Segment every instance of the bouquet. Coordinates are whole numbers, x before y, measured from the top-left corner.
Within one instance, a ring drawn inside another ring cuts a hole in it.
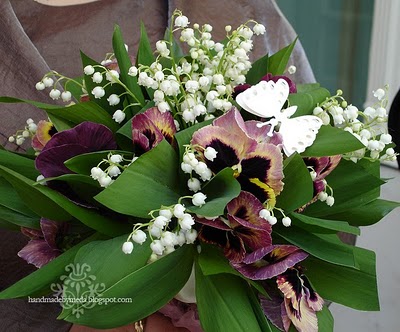
[[[331,331],[334,323],[327,304],[335,302],[360,310],[379,310],[374,252],[341,242],[337,232],[360,235],[360,227],[374,224],[399,204],[380,199],[379,161],[395,159],[392,142],[383,125],[387,120],[386,87],[375,90],[376,103],[362,111],[346,101],[340,89],[333,95],[318,84],[296,84],[291,78],[296,69],[288,61],[296,41],[273,55],[266,55],[252,63],[248,59],[256,36],[265,33],[264,25],[249,21],[234,29],[226,25],[226,39],[220,42],[212,40],[212,25],[190,24],[187,17],[176,9],[164,40],[157,41],[154,53],[143,25],[136,58],[130,55],[117,25],[113,35],[113,52],[99,63],[82,53],[83,75],[78,78],[68,78],[55,71],[46,74],[36,85],[37,90],[49,89],[50,98],[65,102],[63,106],[1,96],[0,102],[25,102],[46,111],[48,117],[36,123],[29,118],[24,128],[8,139],[20,145],[30,138],[32,147],[25,155],[0,149],[0,218],[4,227],[20,230],[31,239],[18,255],[40,269],[0,293],[1,299],[25,297],[63,304],[60,319],[97,328],[111,328],[138,321],[157,311],[179,310],[180,317],[191,316],[193,330],[216,331],[287,331],[293,327],[299,331]]]

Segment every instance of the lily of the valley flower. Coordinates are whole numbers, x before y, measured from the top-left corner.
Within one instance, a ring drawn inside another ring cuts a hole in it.
[[[272,244],[271,233],[272,230],[270,224],[266,222],[259,216],[259,212],[264,208],[261,202],[251,193],[242,191],[238,197],[227,204],[228,220],[217,218],[213,220],[209,220],[202,218],[196,218],[196,221],[204,225],[200,229],[199,237],[203,242],[215,244],[223,248],[225,256],[232,262],[241,262],[246,254],[247,250],[256,250],[261,247],[267,247]]]
[[[173,137],[176,132],[176,127],[171,113],[167,112],[161,113],[157,107],[152,107],[143,113],[135,115],[132,120],[132,136],[136,152],[136,154],[140,154],[150,150],[160,143],[164,138],[171,144],[173,140]]]
[[[233,109],[214,121],[213,124],[202,128],[195,132],[192,139],[191,144],[197,151],[200,158],[214,174],[227,167],[233,168],[243,191],[247,191],[252,193],[263,202],[268,201],[273,206],[275,202],[275,196],[279,194],[283,188],[283,173],[282,156],[279,145],[280,140],[278,135],[269,137],[257,127],[257,121],[244,122],[238,110]],[[213,148],[217,154],[213,161],[204,156],[204,151],[209,147]]]

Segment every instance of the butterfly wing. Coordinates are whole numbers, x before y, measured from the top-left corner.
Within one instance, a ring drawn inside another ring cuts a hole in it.
[[[306,148],[312,145],[320,128],[322,125],[322,120],[314,115],[309,115],[292,118],[287,118],[281,119],[281,123],[280,127],[279,132],[282,136],[283,140],[283,149],[286,155],[289,156],[295,152],[301,153],[305,151]]]
[[[236,98],[236,102],[245,110],[257,116],[265,118],[273,117],[280,112],[288,97],[289,93],[289,84],[283,79],[279,79],[276,83],[272,81],[262,81],[239,94]]]

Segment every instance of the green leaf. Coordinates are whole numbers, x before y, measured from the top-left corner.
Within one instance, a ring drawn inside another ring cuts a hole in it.
[[[368,226],[376,223],[379,221],[394,209],[400,206],[400,203],[379,199],[375,200],[362,206],[358,206],[351,209],[349,209],[344,212],[327,216],[326,218],[331,219],[339,219],[348,221],[351,225],[358,226]]]
[[[218,332],[228,330],[232,332],[236,332],[249,331],[253,332],[262,331],[252,307],[252,303],[248,295],[248,291],[249,287],[243,279],[229,274],[223,274],[204,276],[198,264],[195,265],[196,277],[196,293],[197,303],[201,324],[203,329],[208,332]]]
[[[293,42],[284,48],[280,50],[271,56],[269,57],[268,70],[268,71],[274,75],[283,75],[285,71],[290,57],[295,45],[297,41],[297,37]]]
[[[308,147],[301,155],[304,156],[315,157],[330,156],[342,154],[364,148],[364,145],[356,138],[351,134],[341,129],[327,125],[323,125],[320,129],[314,142],[312,146]]]
[[[74,260],[74,258],[79,249],[88,242],[101,238],[100,234],[95,234],[78,244],[51,261],[50,262],[14,284],[6,289],[0,292],[0,299],[20,298],[22,297],[33,296],[36,294],[40,294],[51,293],[50,284],[60,282],[60,276],[66,273],[65,267]]]
[[[230,168],[226,168],[221,171],[208,183],[203,187],[201,191],[207,196],[206,204],[200,207],[196,206],[188,206],[187,208],[190,212],[198,214],[207,217],[214,217],[218,216],[223,215],[226,206],[233,198],[237,197],[240,193],[241,189],[240,185],[234,176],[234,171]]]
[[[74,126],[86,121],[102,124],[108,127],[111,131],[115,132],[119,129],[119,125],[112,119],[111,115],[100,106],[94,102],[89,101],[65,107],[59,108],[55,108],[44,110],[51,116],[56,116],[57,118],[67,122],[69,126],[71,124]]]
[[[79,220],[84,224],[93,229],[98,231],[103,234],[113,236],[125,233],[129,227],[128,225],[123,225],[97,212],[93,209],[84,208],[75,204],[67,198],[59,193],[45,186],[39,185],[34,186],[35,182],[5,167],[0,166],[0,173],[15,189],[25,204],[34,212],[38,215],[46,218],[58,221],[69,221],[75,218]]]
[[[159,209],[162,205],[166,206],[176,204],[180,196],[177,186],[178,182],[178,159],[174,150],[164,139],[156,147],[142,155],[123,172],[115,182],[94,198],[107,207],[117,212],[137,217],[146,218],[151,218],[148,214],[151,210]]]
[[[316,228],[314,227],[322,228],[335,231],[348,233],[356,235],[360,235],[360,231],[358,227],[351,226],[345,221],[315,218],[302,214],[296,213],[292,213],[291,216],[295,218],[299,222],[295,224],[311,232]]]
[[[318,322],[318,331],[323,332],[333,332],[334,330],[334,320],[332,315],[328,308],[329,307],[324,306],[322,310],[317,312],[316,311]]]
[[[112,41],[114,52],[117,59],[120,72],[120,80],[124,83],[131,93],[132,94],[127,94],[128,101],[130,104],[137,103],[141,104],[127,109],[132,109],[132,114],[136,114],[145,104],[144,96],[140,87],[137,82],[137,77],[135,77],[128,75],[129,69],[132,65],[130,58],[126,49],[121,30],[119,26],[115,24],[114,31]]]
[[[302,263],[306,269],[307,276],[316,290],[324,299],[342,304],[358,310],[371,311],[379,310],[379,303],[375,265],[375,253],[365,249],[355,247],[354,252],[355,260],[359,266],[358,270],[343,266],[333,265],[315,258],[311,257]]]
[[[255,293],[252,289],[248,289],[248,295],[254,312],[259,325],[262,332],[272,332],[271,326],[264,313],[261,307],[260,302],[260,301]]]
[[[149,66],[155,61],[155,59],[148,36],[146,30],[145,26],[142,21],[140,27],[140,38],[137,56],[137,65],[140,64],[140,65]],[[146,91],[148,95],[150,100],[153,100],[154,90],[150,88],[146,88]]]
[[[289,242],[295,245],[314,256],[331,263],[355,268],[356,266],[353,253],[353,246],[342,243],[339,239],[336,234],[323,233],[321,232],[316,234],[317,228],[313,234],[309,231],[306,231],[301,228],[296,226],[296,219],[293,217],[292,226],[287,228],[280,225],[274,227],[274,232]]]
[[[20,228],[19,227],[23,227],[30,228],[39,229],[39,218],[38,216],[34,217],[28,216],[17,212],[2,205],[0,205],[0,220],[4,222],[13,224],[17,226],[20,226],[18,227],[10,227],[13,229],[20,230]]]
[[[97,305],[85,311],[79,318],[72,314],[66,316],[67,313],[63,313],[61,317],[70,322],[86,325],[96,328],[110,328],[125,325],[137,321],[146,317],[153,313],[162,307],[174,297],[186,283],[192,271],[194,250],[191,245],[185,245],[174,252],[163,257],[154,262],[136,270],[132,270],[129,274],[126,270],[118,277],[113,277],[116,281],[109,284],[105,284],[106,289],[98,299],[117,298],[129,298],[133,301],[124,303],[110,302],[106,305]],[[101,262],[96,264],[102,271],[102,275],[112,274],[115,272],[106,267],[113,266],[112,257],[108,256],[107,263],[103,268]],[[81,255],[81,261],[86,263],[85,255]],[[96,253],[89,259],[94,262]],[[130,266],[122,268],[127,270]],[[96,278],[96,282],[101,280]],[[130,261],[134,260],[126,258]]]
[[[105,89],[105,95],[101,99],[93,97],[92,90],[97,86],[103,86],[107,84],[106,76],[104,72],[104,68],[96,61],[92,59],[86,55],[81,51],[81,56],[82,64],[83,68],[88,65],[94,66],[96,72],[100,72],[103,76],[103,80],[100,84],[93,82],[92,77],[94,75],[84,75],[85,87],[90,98],[90,100],[98,105],[109,114],[112,115],[117,109],[121,107],[122,99],[119,105],[110,106],[107,100],[107,97],[112,94],[116,94],[119,95],[125,91],[119,84],[112,84],[108,85]],[[83,102],[78,105],[84,104]]]
[[[30,179],[36,179],[39,173],[35,168],[34,164],[34,160],[27,158],[7,150],[0,150],[0,165],[10,168],[22,175]]]
[[[258,83],[264,75],[265,76],[268,72],[269,55],[267,54],[255,61],[252,65],[252,66],[246,75],[246,83],[253,85]]]
[[[304,214],[315,217],[323,217],[344,212],[350,209],[367,204],[379,196],[379,190],[375,190],[378,188],[384,183],[380,178],[375,176],[361,165],[345,160],[341,160],[340,164],[328,175],[326,179],[328,183],[333,189],[335,200],[335,204],[330,207],[326,203],[318,201],[309,206],[305,209]]]
[[[297,109],[294,115],[294,117],[313,114],[313,110],[316,106],[324,101],[330,97],[330,92],[326,89],[322,87],[316,86],[313,84],[309,84],[310,88],[302,88],[303,92],[298,91],[297,93],[291,94],[288,96],[289,104],[292,106],[296,105]]]
[[[277,198],[277,201],[276,205],[284,210],[288,213],[310,202],[313,197],[313,183],[308,170],[301,156],[297,154],[293,154],[292,156],[285,160],[283,172],[284,172],[284,189]]]

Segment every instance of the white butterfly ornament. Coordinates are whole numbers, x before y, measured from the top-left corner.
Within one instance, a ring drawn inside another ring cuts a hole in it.
[[[290,118],[297,110],[297,106],[292,106],[283,110],[281,110],[289,95],[289,86],[286,80],[280,78],[276,83],[272,81],[262,81],[241,93],[236,98],[236,102],[245,110],[257,116],[264,118],[271,118],[267,121],[256,126],[261,127],[267,125],[272,125],[267,135],[272,137],[275,127],[279,125],[278,132],[282,135],[283,141],[283,150],[287,157],[296,152],[300,153],[304,152],[306,148],[312,145],[322,124],[322,120],[316,116],[308,115]]]

